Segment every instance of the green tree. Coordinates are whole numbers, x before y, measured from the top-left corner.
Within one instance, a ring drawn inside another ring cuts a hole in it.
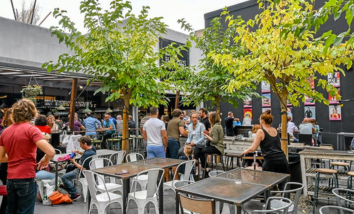
[[[328,105],[329,101],[324,97],[322,93],[312,89],[308,81],[310,77],[314,78],[318,86],[322,87],[332,95],[338,96],[337,89],[327,82],[327,75],[336,71],[340,71],[345,75],[344,71],[340,66],[352,59],[353,53],[349,50],[345,44],[328,47],[324,41],[314,39],[315,32],[303,26],[299,27],[300,31],[284,31],[281,26],[284,24],[290,25],[299,24],[294,20],[304,19],[308,19],[309,14],[313,13],[312,1],[282,0],[276,2],[266,0],[267,7],[263,6],[263,1],[259,1],[259,5],[262,10],[255,18],[246,22],[241,19],[235,19],[229,14],[226,19],[236,20],[228,27],[236,27],[238,35],[234,37],[234,41],[245,45],[248,54],[236,58],[229,54],[219,54],[215,52],[211,56],[216,62],[228,68],[228,70],[234,74],[234,78],[230,81],[228,89],[231,90],[249,86],[255,82],[266,81],[270,83],[272,90],[279,99],[281,108],[282,138],[282,148],[287,155],[287,145],[287,123],[286,117],[287,99],[295,106],[299,106],[299,100],[304,101],[305,96],[312,97],[318,102],[322,102]],[[227,11],[223,12],[228,15]]]
[[[143,7],[139,15],[132,14],[132,7],[130,2],[124,2],[120,0],[115,0],[111,1],[109,10],[103,10],[96,0],[81,1],[80,10],[84,17],[84,26],[88,30],[87,34],[83,34],[75,28],[75,23],[66,15],[66,11],[55,9],[53,14],[55,18],[59,18],[60,27],[51,27],[51,32],[73,52],[72,54],[66,53],[60,55],[57,62],[48,62],[43,65],[48,71],[57,70],[60,72],[82,72],[91,76],[93,80],[102,82],[102,86],[95,92],[110,93],[106,101],[112,101],[120,98],[122,93],[124,101],[123,122],[123,149],[129,151],[128,140],[128,122],[129,106],[134,105],[140,107],[157,106],[160,104],[166,104],[167,100],[164,95],[166,90],[171,89],[171,86],[167,82],[156,81],[165,77],[169,72],[167,68],[177,64],[178,59],[174,60],[173,57],[177,55],[180,49],[170,46],[157,52],[155,49],[160,37],[165,34],[167,25],[163,22],[161,17],[152,18],[148,18],[148,11],[149,7]],[[158,62],[163,55],[171,55],[171,60],[166,64],[159,66]]]
[[[200,49],[202,52],[202,56],[196,69],[191,68],[183,83],[184,87],[185,97],[184,103],[198,105],[202,102],[210,101],[211,105],[216,107],[217,112],[220,113],[221,107],[220,108],[221,101],[229,103],[236,107],[237,107],[239,100],[244,100],[248,96],[260,96],[254,91],[255,87],[234,88],[227,91],[230,80],[233,78],[233,74],[228,71],[228,68],[221,64],[215,64],[213,59],[207,56],[212,52],[216,54],[226,54],[233,58],[237,58],[245,53],[244,47],[232,42],[232,38],[236,36],[236,28],[232,25],[225,31],[222,25],[220,18],[216,17],[211,22],[211,26],[203,30],[201,36],[201,32],[195,32],[187,22],[183,19],[178,21],[184,29],[190,31],[190,41],[194,43],[196,48]],[[229,23],[234,21],[232,19]]]

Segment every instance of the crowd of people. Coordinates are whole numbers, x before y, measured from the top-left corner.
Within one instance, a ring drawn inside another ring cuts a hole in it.
[[[16,102],[7,112],[2,121],[3,129],[0,133],[0,178],[7,186],[8,196],[4,197],[1,207],[2,214],[6,208],[8,213],[33,213],[37,192],[36,180],[47,179],[54,179],[55,175],[48,171],[48,163],[55,156],[55,151],[49,142],[50,134],[55,130],[65,130],[69,123],[62,122],[57,115],[38,115],[34,104],[29,100],[23,99]],[[149,115],[142,118],[140,124],[141,132],[146,144],[147,158],[162,157],[187,160],[194,160],[196,166],[203,167],[207,178],[210,170],[206,160],[208,154],[224,155],[224,130],[221,124],[220,115],[216,112],[209,112],[203,107],[198,112],[192,110],[188,116],[186,112],[176,109],[172,111],[172,120],[166,115],[159,117],[158,107],[151,107]],[[66,173],[61,176],[62,183],[60,187],[68,191],[72,200],[76,200],[81,197],[72,181],[80,175],[80,170],[88,170],[90,161],[96,153],[96,149],[92,144],[92,140],[101,132],[103,141],[115,133],[121,133],[123,123],[120,114],[114,119],[110,114],[106,113],[102,122],[88,114],[86,118],[80,122],[77,114],[74,115],[74,126],[72,131],[85,135],[78,139],[82,151],[74,151],[75,154],[81,154],[81,159],[70,158],[71,163],[66,168]],[[285,156],[281,148],[277,130],[271,126],[273,118],[269,110],[260,115],[260,124],[253,126],[254,141],[251,147],[244,151],[244,155],[255,151],[260,146],[264,157],[263,170],[276,172],[289,173],[289,168]],[[184,145],[179,142],[182,136],[187,139]],[[135,123],[130,116],[130,126],[135,127]],[[307,126],[303,125],[299,128],[305,130]],[[239,121],[232,119],[232,123]],[[230,118],[234,116],[229,114]]]

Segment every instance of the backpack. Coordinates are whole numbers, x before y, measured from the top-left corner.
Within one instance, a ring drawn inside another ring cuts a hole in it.
[[[65,195],[59,192],[60,191],[56,191],[52,193],[49,197],[49,199],[52,203],[52,205],[63,204],[63,203],[65,204],[72,203],[72,199],[67,195],[69,194],[65,194]]]

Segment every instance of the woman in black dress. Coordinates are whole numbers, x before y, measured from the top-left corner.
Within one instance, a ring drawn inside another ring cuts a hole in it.
[[[281,148],[281,143],[278,134],[277,130],[270,126],[273,120],[273,116],[269,110],[268,110],[261,114],[260,119],[260,124],[262,128],[257,131],[255,139],[252,145],[247,149],[243,153],[243,155],[253,152],[260,146],[261,148],[262,154],[264,158],[264,161],[262,165],[262,170],[265,171],[290,174],[290,170],[289,167],[288,162],[284,153]]]

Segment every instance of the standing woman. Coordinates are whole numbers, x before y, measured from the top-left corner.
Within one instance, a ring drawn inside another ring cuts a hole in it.
[[[210,145],[202,149],[202,153],[200,156],[202,166],[205,168],[206,176],[207,177],[208,177],[208,173],[210,170],[205,160],[205,155],[208,154],[216,154],[223,155],[224,153],[224,147],[223,138],[224,136],[223,129],[220,122],[221,120],[219,114],[216,112],[211,112],[209,115],[209,121],[211,125],[211,128],[210,135],[207,134],[207,131],[204,131],[203,135],[210,141]]]
[[[47,141],[43,139],[43,133],[29,122],[36,117],[37,110],[33,102],[27,99],[21,99],[12,106],[12,119],[14,123],[3,131],[0,137],[0,162],[8,162],[7,188],[8,198],[7,213],[23,213],[30,214],[34,213],[34,209],[37,191],[37,186],[34,179],[36,175],[35,168],[39,170],[48,167],[49,161],[54,157],[55,153],[54,149]],[[36,159],[36,152],[38,146],[46,155],[37,164]]]
[[[281,143],[278,134],[277,130],[270,126],[273,120],[273,116],[269,110],[268,110],[261,114],[260,119],[260,124],[262,128],[257,131],[256,134],[255,139],[252,145],[241,154],[245,155],[254,151],[260,146],[264,160],[262,167],[263,171],[275,172],[280,173],[285,173],[290,174],[289,166],[285,155],[281,148]]]
[[[10,107],[6,112],[3,118],[2,122],[2,126],[5,127],[0,131],[0,135],[1,137],[1,133],[8,127],[13,124],[13,122],[11,118],[12,110]],[[7,181],[7,173],[8,163],[1,163],[0,168],[0,180],[2,181],[3,185],[6,185]],[[3,197],[0,209],[0,213],[6,213],[7,201],[7,196],[3,196]]]

